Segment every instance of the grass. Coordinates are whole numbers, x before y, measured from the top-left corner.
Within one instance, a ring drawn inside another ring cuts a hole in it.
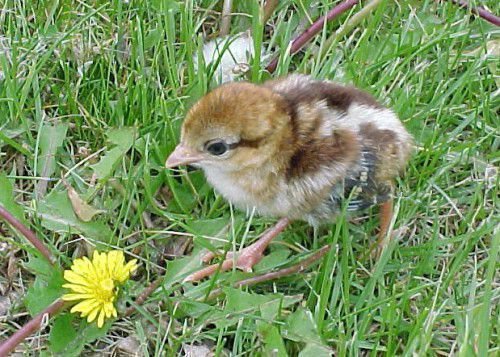
[[[331,23],[302,53],[289,57],[284,51],[303,21],[316,18],[334,5],[332,1],[289,0],[280,5],[266,28],[255,19],[259,9],[255,1],[236,1],[231,33],[253,28],[257,48],[282,55],[275,76],[297,71],[356,85],[368,91],[395,110],[415,137],[418,148],[405,175],[399,182],[394,228],[399,234],[378,262],[365,257],[377,223],[372,213],[351,220],[340,217],[337,223],[314,232],[304,223],[296,222],[273,245],[256,273],[290,265],[327,243],[334,247],[326,257],[310,271],[248,288],[230,289],[231,282],[248,275],[237,271],[222,273],[201,285],[179,284],[183,276],[198,268],[201,248],[222,246],[230,250],[257,237],[273,221],[235,211],[209,188],[200,173],[179,174],[164,170],[163,162],[178,140],[179,130],[185,110],[211,86],[210,71],[196,69],[191,58],[201,50],[204,36],[215,36],[219,22],[220,2],[130,1],[93,2],[5,0],[0,7],[0,142],[0,169],[8,178],[25,218],[66,267],[77,255],[86,254],[94,247],[122,247],[140,260],[142,267],[129,288],[132,297],[167,269],[162,286],[133,317],[116,321],[104,336],[85,344],[84,351],[171,355],[189,347],[208,348],[220,355],[289,354],[327,354],[326,345],[338,355],[498,355],[500,346],[498,197],[499,125],[499,29],[447,2],[383,2],[353,30],[333,40],[332,48],[323,48],[329,35],[360,7]],[[0,225],[0,339],[6,338],[28,319],[23,299],[36,276],[29,262],[34,252],[15,233]],[[70,183],[90,205],[105,211],[86,223],[76,218],[66,197],[61,177]],[[19,350],[40,352],[52,344],[46,329],[27,340]],[[270,76],[257,61],[251,65],[251,80],[262,81]],[[203,299],[215,287],[223,287],[225,294],[211,302]],[[495,14],[500,14],[497,0],[484,1]]]

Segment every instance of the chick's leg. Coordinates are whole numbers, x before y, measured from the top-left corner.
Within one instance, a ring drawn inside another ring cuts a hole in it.
[[[392,199],[381,204],[380,205],[379,217],[380,223],[379,221],[380,230],[378,236],[377,242],[375,248],[372,252],[375,257],[380,257],[381,254],[385,245],[385,241],[392,218],[393,214],[393,203]]]
[[[246,271],[251,271],[253,266],[259,262],[262,258],[265,250],[272,240],[287,227],[290,222],[287,218],[283,218],[278,221],[276,225],[266,231],[256,242],[245,248],[239,253],[228,253],[225,260],[220,264],[213,264],[190,275],[183,280],[186,281],[198,281],[213,274],[220,269],[220,271],[226,271],[232,269],[235,262],[236,264],[236,268]],[[203,257],[203,262],[207,262],[213,258],[216,254],[210,253]]]

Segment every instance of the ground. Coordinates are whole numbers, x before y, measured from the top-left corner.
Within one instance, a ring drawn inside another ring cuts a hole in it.
[[[275,242],[254,273],[228,272],[197,286],[181,280],[198,267],[201,250],[219,245],[227,250],[258,237],[273,221],[235,211],[209,188],[200,172],[181,173],[164,170],[164,161],[178,141],[180,123],[187,108],[211,86],[210,71],[198,70],[192,57],[219,32],[221,1],[96,1],[92,2],[5,0],[0,11],[0,202],[25,221],[57,256],[59,266],[68,268],[72,258],[112,247],[123,249],[139,260],[141,267],[124,289],[119,307],[122,311],[149,283],[166,272],[159,288],[134,315],[110,323],[97,332],[74,315],[62,314],[18,347],[18,351],[51,351],[67,355],[80,353],[167,354],[210,351],[224,355],[284,354],[321,355],[498,355],[499,349],[500,287],[498,257],[500,242],[498,231],[499,75],[500,29],[449,2],[423,1],[378,1],[359,23],[333,34],[360,9],[359,5],[328,25],[302,52],[282,58],[274,75],[265,72],[265,63],[277,53],[285,55],[287,44],[314,20],[337,3],[333,1],[290,0],[282,2],[265,27],[258,20],[259,7],[255,1],[234,1],[231,34],[251,29],[258,55],[250,65],[249,80],[258,81],[295,71],[356,85],[394,109],[415,138],[416,151],[404,176],[398,182],[394,231],[396,239],[376,262],[365,252],[375,239],[376,211],[349,218],[341,216],[336,224],[315,231],[298,221]],[[60,294],[60,275],[44,265],[23,237],[5,225],[0,225],[0,340],[7,338]],[[326,244],[333,246],[327,255],[303,272],[257,285],[231,288],[234,281],[296,264]],[[68,199],[67,186],[92,207]],[[498,16],[500,7],[496,0],[481,2]],[[215,299],[205,299],[217,287],[223,290]]]

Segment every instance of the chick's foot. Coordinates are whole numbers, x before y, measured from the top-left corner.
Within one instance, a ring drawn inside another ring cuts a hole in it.
[[[251,272],[254,265],[258,263],[262,258],[265,250],[272,240],[288,226],[289,221],[286,217],[278,221],[277,224],[265,232],[256,242],[245,248],[241,252],[235,253],[231,252],[227,253],[226,258],[222,263],[214,264],[208,266],[190,275],[183,280],[186,281],[198,281],[213,274],[218,271],[226,271],[232,269],[234,264],[236,268],[247,272]],[[202,261],[206,263],[210,262],[217,254],[210,252],[203,257]]]

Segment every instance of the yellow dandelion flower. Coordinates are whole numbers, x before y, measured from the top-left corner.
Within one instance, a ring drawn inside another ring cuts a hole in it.
[[[62,286],[68,289],[72,292],[62,296],[63,300],[68,301],[80,301],[71,308],[71,313],[80,312],[82,317],[86,317],[89,323],[93,321],[97,318],[97,327],[102,327],[106,318],[117,317],[117,312],[114,303],[118,293],[118,285],[124,283],[137,268],[137,261],[134,259],[125,264],[125,258],[123,252],[118,250],[115,250],[105,253],[94,252],[92,261],[86,257],[75,259],[70,270],[65,270],[64,275],[64,279],[68,282]]]

